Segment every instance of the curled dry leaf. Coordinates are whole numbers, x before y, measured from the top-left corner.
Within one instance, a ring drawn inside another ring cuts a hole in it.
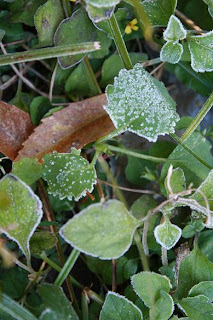
[[[41,160],[44,154],[46,154],[54,150],[61,153],[64,152],[70,152],[71,148],[75,147],[75,148],[79,149],[89,143],[98,139],[114,130],[114,126],[108,115],[103,108],[103,105],[107,103],[106,95],[104,94],[77,102],[72,103],[67,107],[55,113],[51,116],[42,120],[42,124],[38,126],[28,139],[24,142],[23,147],[14,161],[17,161],[23,158],[32,158],[36,157]]]
[[[32,132],[34,127],[31,122],[29,114],[18,108],[12,105],[10,105],[0,100],[0,151],[6,156],[13,160],[16,158],[18,152],[22,147],[23,142],[25,141]]]

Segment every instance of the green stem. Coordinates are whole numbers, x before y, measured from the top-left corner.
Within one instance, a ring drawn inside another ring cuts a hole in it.
[[[90,63],[88,57],[84,57],[83,62],[84,69],[88,79],[89,79],[88,83],[91,89],[91,91],[95,94],[93,95],[98,95],[102,93],[101,89],[100,88],[94,73]]]
[[[159,63],[163,63],[162,62],[160,58],[156,58],[154,59],[148,60],[142,63],[142,66],[145,67],[151,66]]]
[[[100,49],[100,47],[99,42],[86,42],[84,43],[77,44],[66,46],[60,46],[44,48],[40,49],[30,50],[22,52],[18,52],[5,55],[0,55],[0,66],[25,62],[30,61],[40,60],[66,56],[75,55],[81,53],[83,53],[95,51]]]
[[[45,253],[43,252],[40,256],[43,261],[44,261],[55,270],[59,272],[63,269],[57,264],[47,257]],[[70,275],[69,274],[69,278],[72,284],[76,286],[81,289],[85,288],[84,287],[84,286],[80,284],[77,280]]]
[[[111,18],[108,21],[109,27],[118,51],[123,63],[125,68],[128,70],[132,69],[133,67],[132,63],[130,58],[124,41],[118,24],[116,18],[114,14],[113,14]]]
[[[134,239],[138,250],[142,266],[144,271],[150,271],[148,259],[146,255],[145,254],[142,243],[141,237],[137,229],[134,236]]]
[[[182,134],[181,141],[184,142],[185,142],[188,138],[196,129],[198,127],[200,123],[206,115],[210,110],[213,105],[213,93],[211,93],[211,94],[206,102],[198,113],[196,117],[194,118],[192,122],[187,129],[183,135]]]
[[[68,276],[74,265],[80,254],[79,250],[73,249],[71,253],[61,270],[58,276],[55,281],[55,285],[61,286]]]
[[[165,158],[159,158],[143,154],[142,154],[132,151],[122,148],[117,147],[112,145],[106,145],[106,148],[112,151],[118,152],[132,156],[137,158],[144,159],[151,161],[161,163],[161,162],[165,162],[168,160]]]
[[[86,290],[83,290],[83,291],[81,295],[81,304],[82,316],[82,320],[88,320],[89,318],[89,314],[88,305],[89,301]]]
[[[70,17],[72,13],[71,10],[70,6],[69,5],[69,0],[62,0],[63,7],[66,18]]]
[[[196,154],[189,148],[187,147],[185,143],[183,143],[179,137],[174,134],[170,134],[171,137],[186,150],[201,163],[209,169],[211,170],[212,168],[213,170],[212,166],[211,166]]]

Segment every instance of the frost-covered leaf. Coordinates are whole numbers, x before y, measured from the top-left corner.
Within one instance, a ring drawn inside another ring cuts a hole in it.
[[[178,193],[184,191],[186,188],[186,184],[184,172],[181,168],[180,168],[179,167],[173,170],[172,169],[172,173],[170,179],[170,186],[171,188],[173,193]],[[167,193],[168,195],[169,193],[168,181],[166,177],[165,182],[165,186]]]
[[[97,23],[110,18],[114,12],[115,7],[114,6],[104,7],[96,7],[90,4],[87,4],[86,7],[87,12],[90,19],[95,23]]]
[[[56,31],[55,36],[55,45],[59,46],[64,45],[76,44],[84,42],[99,41],[102,48],[95,53],[92,53],[88,55],[91,58],[102,58],[108,54],[111,43],[111,39],[109,39],[105,33],[99,30],[94,26],[92,22],[88,17],[86,11],[82,8],[73,13],[71,17],[63,20],[60,24]],[[65,69],[69,68],[79,62],[84,58],[86,54],[79,54],[72,56],[66,57],[62,57],[58,58],[59,63],[62,68]]]
[[[208,72],[213,71],[213,31],[208,32],[202,35],[192,36],[190,36],[187,38],[191,55],[191,65],[193,69],[197,72]]]
[[[106,92],[107,93],[108,105],[104,107],[108,113],[115,126],[119,131],[119,133],[123,132],[127,130],[146,138],[150,141],[156,141],[159,134],[160,135],[164,135],[173,132],[176,123],[179,119],[175,109],[175,103],[168,93],[164,85],[153,77],[138,64],[136,64],[133,69],[128,71],[123,69],[119,72],[119,76],[115,78],[114,85],[108,85]]]
[[[43,213],[42,210],[42,205],[39,199],[27,185],[16,177],[10,174],[9,174],[0,179],[0,190],[6,192],[10,198],[10,203],[4,208],[0,209],[0,227],[6,235],[17,243],[29,261],[30,255],[29,241],[36,228],[40,222]]]
[[[64,293],[62,288],[52,284],[48,284],[46,283],[39,286],[38,291],[43,303],[46,308],[38,320],[79,320],[79,319],[70,301],[69,301]]]
[[[181,299],[183,300],[178,301],[178,307],[188,316],[192,319],[195,320],[212,320],[213,310],[213,305],[209,300],[208,298],[202,295],[199,295],[195,297],[189,297]]]
[[[142,320],[143,316],[139,308],[126,298],[125,297],[118,294],[119,293],[111,292],[109,291],[107,295],[103,306],[100,315],[100,320],[112,320],[119,319],[138,320]]]
[[[40,232],[35,232],[31,238],[30,241],[31,254],[34,254],[39,255],[44,251],[50,250],[55,245],[57,240],[54,234],[47,231],[38,231]]]
[[[200,250],[201,249],[196,248],[191,252],[189,256],[184,259],[181,263],[178,278],[178,288],[175,294],[178,298],[187,297],[189,290],[195,285],[201,282],[202,281],[213,281],[213,263],[210,262],[207,258]]]
[[[186,180],[187,185],[193,182],[193,187],[199,187],[202,182],[206,179],[210,171],[208,168],[201,163],[180,145],[178,145],[169,156],[166,163],[163,166],[161,173],[161,179],[165,179],[170,165],[172,164],[174,168],[180,167],[184,172]],[[201,156],[203,160],[204,160],[212,166],[213,166],[213,158],[211,154],[211,145],[209,141],[205,138],[198,132],[194,132],[187,140],[185,143],[193,152]],[[201,152],[202,149],[202,154]]]
[[[24,158],[17,162],[14,162],[13,165],[12,173],[26,183],[26,184],[31,185],[35,182],[41,177],[42,173],[42,166],[38,161],[36,158],[32,159],[28,158]]]
[[[186,30],[179,19],[173,15],[172,15],[169,20],[168,26],[167,27],[163,34],[164,40],[169,41],[176,41],[185,39],[187,34]]]
[[[199,283],[190,289],[189,294],[190,297],[194,297],[198,295],[202,295],[206,296],[209,300],[211,302],[213,302],[213,281],[204,281]]]
[[[162,290],[160,292],[160,297],[154,304],[151,308],[150,311],[150,320],[157,320],[155,319],[162,320],[168,320],[173,313],[174,309],[174,303],[172,297],[166,292]]]
[[[209,13],[213,19],[213,1],[211,0],[202,0],[208,5],[208,9]]]
[[[43,169],[42,175],[44,179],[48,184],[48,192],[54,196],[58,195],[61,200],[67,197],[70,201],[74,197],[76,201],[82,197],[85,196],[87,191],[92,192],[93,188],[96,183],[96,173],[94,167],[90,167],[90,166],[87,160],[80,156],[80,152],[73,148],[72,154],[60,154],[56,152],[44,156],[44,160]]]
[[[161,49],[160,53],[160,57],[161,61],[170,63],[175,64],[179,62],[181,58],[183,51],[183,47],[181,43],[169,41],[165,43]]]
[[[182,232],[182,230],[177,226],[173,224],[168,220],[170,219],[166,219],[164,222],[155,228],[154,233],[156,240],[160,245],[168,250],[175,246],[175,245],[179,240],[181,236]]]
[[[138,296],[142,299],[146,306],[150,308],[154,305],[161,296],[161,290],[162,290],[168,293],[170,292],[171,286],[170,282],[168,278],[159,274],[152,272],[148,272],[144,271],[146,272],[141,272],[135,275],[131,278],[132,280],[132,285],[134,290]]]
[[[121,1],[119,0],[86,0],[86,3],[89,4],[90,4],[96,7],[101,8],[106,7],[115,6]]]
[[[110,200],[104,204],[99,203],[91,205],[69,220],[60,230],[60,235],[75,248],[89,255],[97,257],[104,260],[115,259],[123,255],[130,247],[135,230],[137,228],[138,222],[134,217],[132,217],[125,207],[124,204],[116,200]]]
[[[206,197],[206,200],[207,198],[211,210],[213,210],[213,170],[211,170],[207,177],[198,188],[194,194],[189,198],[194,199],[198,202],[198,203],[205,207],[206,207],[206,203],[203,195],[202,194],[203,192]]]
[[[53,45],[54,39],[54,34],[59,24],[64,17],[64,13],[62,5],[60,0],[48,0],[47,2],[40,7],[38,9],[35,14],[34,18],[35,26],[37,30],[38,34],[39,45],[42,46],[49,46]]]
[[[167,26],[167,24],[171,15],[174,14],[175,9],[177,4],[177,0],[156,0],[152,1],[148,0],[146,0],[142,2],[144,9],[147,14],[152,26]]]

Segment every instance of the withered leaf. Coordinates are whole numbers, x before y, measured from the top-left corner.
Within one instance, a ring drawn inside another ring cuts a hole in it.
[[[34,127],[31,122],[29,114],[18,108],[12,105],[10,105],[0,100],[0,152],[12,160],[16,158],[18,151],[22,148],[22,144],[28,137],[32,132]]]
[[[114,130],[114,126],[108,115],[103,108],[103,105],[107,103],[106,95],[102,94],[79,102],[72,103],[67,107],[55,113],[51,116],[42,120],[42,124],[38,126],[28,139],[24,142],[23,147],[15,160],[16,161],[26,157],[31,158],[37,157],[40,161],[44,154],[54,151],[54,150],[61,153],[65,152],[70,152],[73,147],[79,149],[89,143],[98,139]]]

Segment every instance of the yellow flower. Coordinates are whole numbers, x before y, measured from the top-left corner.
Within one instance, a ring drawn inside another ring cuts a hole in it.
[[[133,31],[132,30],[138,31],[137,30],[140,28],[137,26],[136,25],[138,22],[136,18],[134,19],[128,23],[125,29],[125,33],[128,34],[129,34]]]
[[[72,2],[76,2],[76,0],[69,0]]]

